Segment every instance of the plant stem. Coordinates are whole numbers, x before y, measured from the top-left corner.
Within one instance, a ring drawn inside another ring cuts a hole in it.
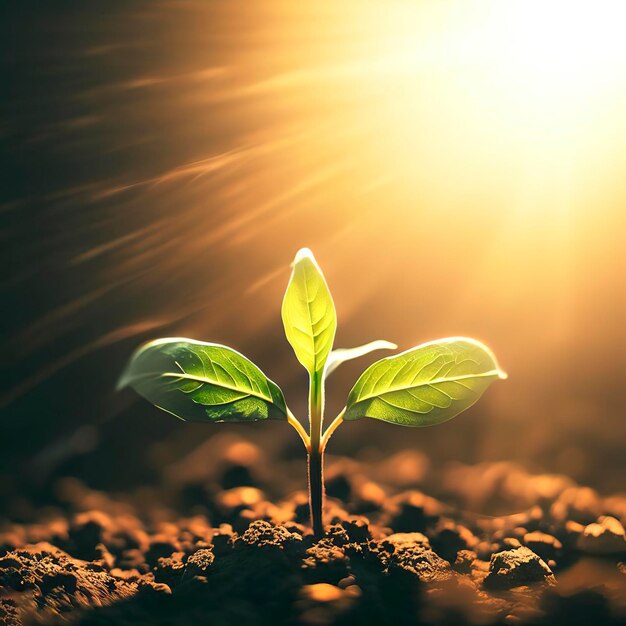
[[[328,441],[334,432],[343,422],[343,417],[347,408],[344,408],[331,423],[323,435],[321,441],[320,446],[322,454],[324,453],[327,445]]]
[[[307,452],[310,450],[310,441],[309,437],[304,428],[298,419],[293,415],[288,408],[287,419],[290,425],[297,431],[303,442]]]
[[[310,445],[308,452],[308,465],[309,499],[312,526],[315,538],[321,538],[324,534],[323,517],[324,495],[323,464],[323,453],[321,442],[324,402],[324,386],[322,373],[314,373],[310,376],[309,395]]]

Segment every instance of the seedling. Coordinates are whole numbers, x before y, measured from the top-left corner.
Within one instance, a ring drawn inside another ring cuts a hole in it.
[[[238,352],[225,346],[182,338],[164,338],[147,343],[133,354],[117,388],[130,386],[156,406],[185,421],[210,422],[249,422],[272,419],[286,421],[299,433],[307,452],[310,513],[314,535],[323,536],[323,510],[324,502],[323,457],[330,437],[341,424],[367,417],[402,426],[421,427],[439,424],[454,417],[474,404],[494,380],[506,378],[493,353],[484,345],[473,339],[455,337],[432,341],[378,361],[366,369],[349,393],[346,405],[324,431],[325,380],[342,363],[380,349],[396,349],[396,345],[386,341],[375,341],[357,348],[333,350],[337,321],[334,303],[324,277],[310,250],[302,249],[297,253],[282,305],[282,318],[286,336],[298,360],[309,374],[308,414],[309,433],[287,406],[282,390],[254,364]]]

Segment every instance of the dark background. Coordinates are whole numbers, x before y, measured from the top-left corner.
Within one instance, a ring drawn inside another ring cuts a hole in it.
[[[114,385],[129,354],[140,342],[160,336],[186,336],[228,344],[247,355],[283,388],[293,411],[304,419],[306,380],[281,332],[280,303],[294,253],[302,246],[312,247],[333,291],[339,316],[338,348],[382,338],[397,342],[401,349],[441,336],[472,335],[492,347],[511,379],[493,386],[482,401],[461,417],[434,429],[407,430],[367,420],[342,426],[332,441],[330,453],[385,455],[406,446],[426,452],[434,465],[444,462],[514,461],[531,471],[564,473],[605,493],[623,489],[625,420],[624,279],[625,152],[624,75],[579,109],[566,100],[506,109],[502,83],[438,61],[448,30],[460,17],[419,2],[413,43],[432,30],[441,45],[423,64],[398,72],[370,38],[379,20],[372,6],[233,2],[1,2],[0,176],[2,348],[0,464],[7,494],[45,483],[53,475],[74,475],[98,488],[116,490],[157,481],[165,469],[219,431],[242,433],[275,454],[299,455],[297,436],[284,423],[215,427],[181,423]],[[328,405],[334,416],[360,370],[375,356],[344,366],[329,382]]]

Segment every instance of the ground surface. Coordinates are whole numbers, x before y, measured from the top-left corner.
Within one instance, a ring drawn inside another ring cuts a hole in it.
[[[192,455],[166,475],[161,485],[114,496],[89,489],[74,478],[57,478],[45,486],[45,505],[34,506],[32,495],[11,495],[8,518],[0,529],[0,620],[8,624],[238,624],[362,624],[481,624],[626,624],[626,547],[623,525],[626,520],[626,496],[602,497],[562,476],[533,476],[507,463],[474,466],[450,465],[434,472],[420,453],[402,452],[391,457],[356,461],[329,458],[327,465],[327,537],[316,542],[309,532],[306,496],[303,490],[282,498],[266,495],[276,493],[276,484],[291,485],[296,460],[268,465],[259,449],[239,437],[215,437],[202,446],[202,457],[211,459],[208,467]],[[478,510],[502,511],[502,516],[476,515]]]

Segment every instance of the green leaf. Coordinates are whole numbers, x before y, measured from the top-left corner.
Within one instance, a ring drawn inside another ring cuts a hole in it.
[[[287,410],[283,394],[279,387],[264,375],[260,369],[241,354],[225,346],[181,338],[164,338],[146,344],[134,353],[118,384],[118,389],[129,386],[158,407],[185,421],[210,422],[227,422],[254,421],[266,419],[287,419]]]
[[[323,275],[310,250],[304,248],[297,253],[293,265],[293,269],[282,305],[282,317],[286,336],[293,349],[298,360],[312,376],[323,372],[326,361],[332,349],[337,324],[335,306]]]
[[[331,352],[326,363],[325,376],[327,377],[343,363],[349,360],[355,359],[368,354],[374,351],[382,349],[389,349],[394,350],[398,347],[396,344],[383,340],[376,340],[361,346],[349,349],[336,349]]]
[[[380,360],[369,367],[358,380],[349,395],[344,420],[353,420],[368,417],[404,426],[420,427],[438,424],[454,417],[475,403],[494,379],[506,379],[506,374],[500,370],[493,353],[480,342],[467,338],[455,337],[430,342],[411,349],[403,353]]]

